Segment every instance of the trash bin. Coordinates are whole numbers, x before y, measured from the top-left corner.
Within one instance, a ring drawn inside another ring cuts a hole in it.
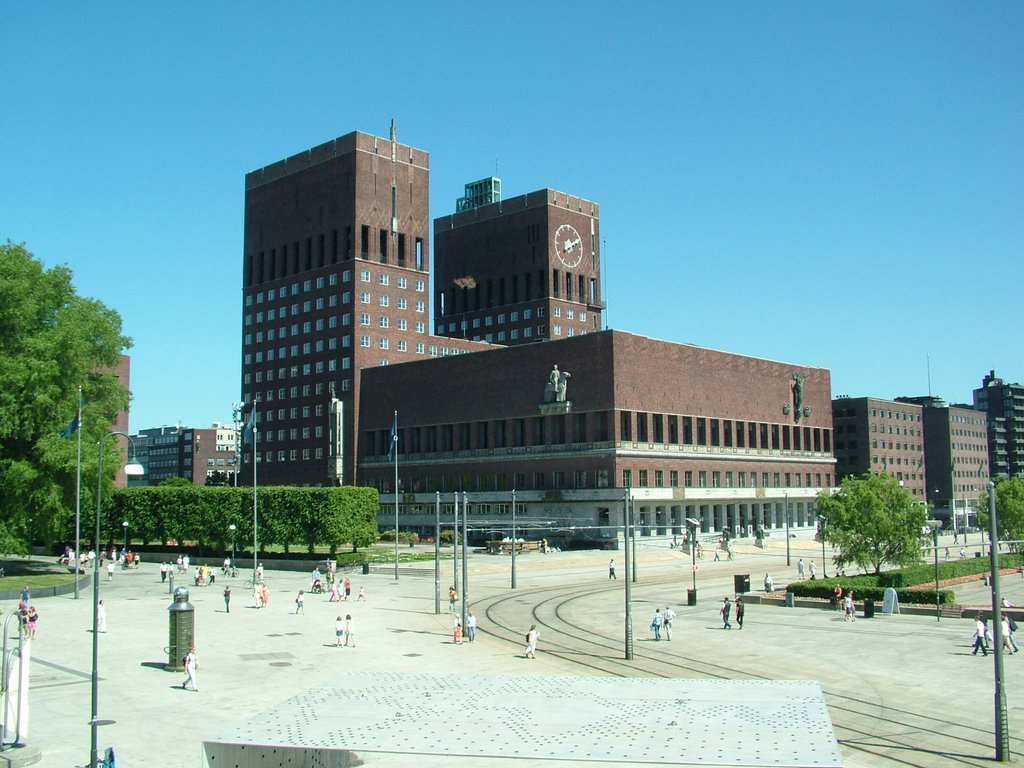
[[[750,578],[749,574],[734,574],[734,592],[737,594],[744,594],[750,592]]]
[[[184,669],[182,657],[188,653],[194,642],[194,606],[188,601],[189,595],[188,589],[182,585],[174,589],[173,601],[169,608],[169,643],[167,648],[168,662],[164,669],[168,671],[180,671]]]
[[[687,606],[696,606],[697,602],[697,591],[694,589],[687,589]]]
[[[787,590],[785,598],[785,607],[795,607],[795,598],[793,593]]]
[[[363,575],[368,575],[370,572],[369,562],[365,559],[361,564],[361,571]]]
[[[863,618],[873,618],[875,611],[875,606],[874,599],[870,598],[863,599]]]

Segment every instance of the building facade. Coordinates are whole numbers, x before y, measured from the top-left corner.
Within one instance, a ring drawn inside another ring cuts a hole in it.
[[[988,436],[988,459],[993,475],[1001,474],[1009,477],[1024,476],[1024,385],[1007,383],[996,376],[993,369],[983,379],[981,387],[973,391],[974,408],[985,413],[987,418]]]
[[[143,475],[128,477],[128,486],[155,486],[170,478],[184,478],[195,484],[206,485],[207,477],[214,471],[231,473],[231,462],[235,455],[219,448],[218,438],[223,429],[217,425],[206,430],[177,425],[145,429],[132,436],[137,460],[145,470]]]
[[[988,483],[989,467],[987,455],[988,441],[985,416],[968,405],[950,405],[940,398],[932,396],[896,398],[897,402],[905,402],[920,405],[923,409],[926,481],[926,493],[931,515],[944,521],[947,526],[956,529],[975,524],[975,502]]]
[[[910,492],[914,499],[923,503],[927,502],[927,480],[925,458],[923,407],[916,404],[868,397],[858,398],[841,397],[832,401],[832,415],[835,443],[836,476],[839,481],[848,476],[888,473],[895,476],[902,486]]]
[[[394,411],[398,411],[398,526],[432,536],[437,502],[451,515],[455,492],[466,492],[478,538],[510,533],[513,490],[520,518],[544,529],[546,538],[617,541],[623,520],[623,501],[628,494],[636,508],[636,520],[642,537],[684,534],[688,518],[698,521],[699,532],[753,535],[758,528],[777,533],[787,527],[814,528],[817,493],[834,485],[830,372],[655,340],[617,331],[604,331],[541,344],[521,345],[451,358],[364,370],[361,394],[360,476],[382,492],[381,527],[394,528],[394,455],[388,460]]]
[[[425,151],[397,143],[393,127],[390,140],[356,131],[246,175],[243,287],[242,390],[246,422],[257,409],[257,429],[243,449],[242,482],[252,483],[254,450],[259,455],[259,483],[300,485],[359,484],[355,458],[360,415],[357,407],[361,370],[441,354],[456,354],[469,346],[431,339],[428,283],[430,270],[429,157]]]
[[[459,200],[457,212],[434,221],[435,267],[435,331],[438,336],[508,345],[571,337],[601,330],[603,309],[601,278],[599,205],[550,188],[487,204],[489,198],[475,189],[482,181],[467,186],[467,196]]]

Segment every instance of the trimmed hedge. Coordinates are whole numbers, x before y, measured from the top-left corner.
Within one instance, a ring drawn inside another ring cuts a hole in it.
[[[935,604],[935,563],[912,566],[875,575],[864,575],[800,581],[791,584],[786,588],[796,596],[831,600],[836,585],[842,586],[844,593],[852,588],[856,599],[870,598],[882,601],[886,588],[896,588],[900,602],[906,604]],[[988,573],[990,569],[990,559],[986,557],[943,561],[939,562],[939,582],[943,581]],[[1000,559],[1001,568],[1016,568],[1024,565],[1024,556],[1017,554],[1001,554]],[[939,589],[939,604],[955,604],[954,590]]]

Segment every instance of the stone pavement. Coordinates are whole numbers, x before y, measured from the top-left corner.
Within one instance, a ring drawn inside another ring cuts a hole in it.
[[[446,598],[452,562],[443,561],[441,613],[436,616],[431,562],[424,576],[352,575],[354,592],[365,585],[368,601],[335,604],[308,594],[303,615],[293,613],[296,590],[309,587],[307,574],[267,572],[273,596],[267,608],[257,609],[243,585],[246,573],[189,591],[196,615],[200,692],[182,691],[183,673],[165,672],[170,596],[153,563],[100,582],[101,596],[107,607],[108,632],[100,636],[100,716],[99,744],[115,746],[119,765],[204,766],[202,741],[219,738],[258,716],[347,672],[434,673],[454,675],[551,676],[553,692],[564,675],[816,680],[824,692],[847,767],[985,765],[993,753],[992,659],[970,656],[971,620],[917,616],[882,616],[845,625],[837,614],[827,610],[748,606],[745,630],[723,633],[716,611],[723,595],[731,594],[733,573],[749,573],[756,592],[766,571],[772,573],[777,587],[796,577],[795,560],[822,556],[814,541],[791,540],[793,567],[785,568],[784,540],[763,552],[741,547],[736,561],[700,562],[697,607],[685,607],[685,593],[692,580],[689,558],[654,541],[639,544],[639,581],[632,586],[636,658],[624,663],[615,640],[601,647],[602,637],[621,635],[625,553],[614,552],[620,579],[607,580],[608,552],[572,552],[517,556],[517,591],[509,590],[509,556],[472,555],[470,597],[482,622],[476,644],[453,645]],[[89,749],[92,590],[88,587],[77,601],[71,595],[36,601],[41,617],[32,652],[29,745],[40,750],[42,766],[85,766]],[[431,756],[364,754],[366,766],[508,766],[502,755],[463,763]],[[1024,672],[1015,656],[1004,659],[1011,736],[1020,722]],[[674,642],[654,644],[646,631],[652,607],[671,604],[679,615]],[[335,647],[334,619],[349,612],[356,620],[358,648]],[[536,620],[546,621],[536,662],[522,658],[521,632]],[[1015,605],[1024,605],[1024,578],[1005,578],[1002,593]],[[572,626],[593,637],[594,653],[569,647]],[[987,590],[974,584],[963,589],[965,601],[983,604]],[[544,761],[546,766],[611,766],[605,761]],[[234,589],[230,613],[225,612],[221,593],[226,582]],[[544,601],[553,595],[564,602],[549,611]],[[359,720],[358,705],[352,705],[347,725]],[[1011,751],[1024,752],[1024,743],[1014,737]],[[722,739],[743,739],[740,732]]]

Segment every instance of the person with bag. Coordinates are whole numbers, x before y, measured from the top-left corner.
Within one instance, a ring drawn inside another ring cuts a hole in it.
[[[537,642],[539,635],[535,623],[525,635],[526,641],[525,658],[535,658]]]

